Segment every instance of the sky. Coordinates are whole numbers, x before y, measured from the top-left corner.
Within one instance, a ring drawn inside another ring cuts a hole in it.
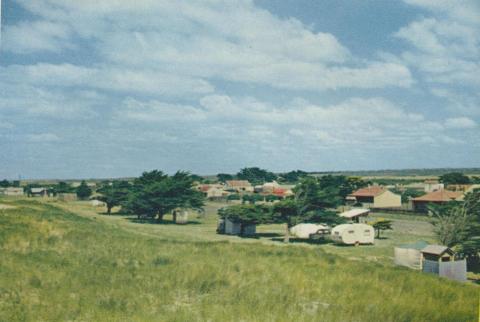
[[[3,0],[1,14],[0,73],[0,178],[100,178],[137,176],[146,170],[159,169],[169,173],[184,170],[199,174],[234,173],[246,166],[257,166],[277,172],[298,169],[316,171],[456,167],[480,167],[480,2],[476,0],[412,0],[384,1],[362,0],[224,0],[185,1],[63,0]]]

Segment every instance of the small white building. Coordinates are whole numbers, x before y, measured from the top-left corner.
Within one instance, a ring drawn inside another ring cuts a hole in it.
[[[40,187],[38,188],[31,188],[31,196],[36,197],[48,197],[48,189],[44,187]]]
[[[365,222],[365,221],[368,216],[370,212],[370,209],[359,208],[356,208],[340,213],[339,216],[347,219],[352,221],[356,223]]]
[[[425,180],[424,185],[424,192],[429,193],[429,192],[433,192],[438,190],[442,190],[445,188],[443,183],[440,183],[436,180]]]
[[[374,229],[371,225],[356,223],[354,224],[342,224],[334,227],[331,232],[331,238],[334,242],[342,244],[350,245],[369,244],[374,244]]]
[[[24,195],[24,191],[23,188],[17,187],[7,187],[5,188],[0,188],[0,195],[11,196],[22,196]]]
[[[92,199],[94,200],[90,200],[92,201],[90,202],[92,207],[105,207],[106,205],[106,203],[96,199]]]
[[[178,224],[187,224],[188,222],[189,212],[185,209],[176,209],[178,210],[174,210],[173,214],[175,223]]]

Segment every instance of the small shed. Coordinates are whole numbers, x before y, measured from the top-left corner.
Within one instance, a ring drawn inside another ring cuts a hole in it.
[[[370,209],[359,208],[355,208],[341,213],[338,216],[351,220],[356,223],[365,222],[365,218],[368,217],[369,213],[370,213]]]
[[[396,265],[408,267],[414,269],[422,270],[422,250],[429,245],[426,241],[418,241],[418,242],[396,246],[394,249],[394,261]]]
[[[256,225],[248,225],[237,222],[232,221],[227,218],[223,220],[223,233],[229,235],[231,235],[252,236],[256,234]]]
[[[455,260],[455,252],[446,246],[440,245],[430,245],[421,250],[423,259],[422,264],[422,271],[424,272],[436,274],[440,276],[459,281],[467,281],[466,270],[466,260]]]
[[[423,248],[421,252],[422,252],[424,260],[439,262],[443,262],[454,261],[454,257],[455,253],[451,249],[446,246],[440,245],[429,245],[424,248]]]
[[[183,209],[177,209],[173,211],[173,218],[175,223],[178,224],[187,224],[188,222],[188,218],[189,214],[187,210]]]

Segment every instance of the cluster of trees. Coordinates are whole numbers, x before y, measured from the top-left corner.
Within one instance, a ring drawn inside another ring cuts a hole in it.
[[[466,194],[463,202],[455,201],[451,201],[444,205],[433,205],[429,207],[430,212],[434,219],[433,224],[435,228],[434,230],[438,240],[442,244],[453,248],[466,257],[478,261],[478,255],[480,251],[480,188]]]
[[[121,206],[124,212],[135,214],[139,218],[156,218],[161,221],[165,214],[169,213],[178,208],[201,209],[204,204],[204,197],[202,193],[193,188],[197,178],[188,173],[180,171],[171,176],[157,170],[154,170],[149,172],[145,172],[131,184],[125,181],[119,181],[105,184],[97,190],[101,195],[95,198],[106,203],[107,209],[107,213],[110,214],[113,207],[117,206]]]
[[[319,178],[313,177],[304,177],[294,189],[294,195],[271,205],[242,204],[223,208],[218,213],[221,218],[227,219],[241,223],[244,225],[266,223],[281,223],[285,224],[285,236],[284,241],[289,243],[289,231],[291,227],[299,223],[306,222],[317,222],[330,225],[340,223],[344,220],[337,216],[334,210],[337,206],[344,204],[346,195],[350,194],[354,190],[367,184],[359,178],[353,178],[342,176],[337,176],[327,175]]]
[[[15,180],[11,182],[5,179],[0,181],[0,186],[1,188],[14,187],[20,187],[20,181],[16,180]]]
[[[451,172],[440,176],[439,179],[440,182],[446,184],[444,185],[457,184],[468,184],[473,183],[471,179],[467,176],[460,172]]]
[[[401,201],[402,203],[406,203],[413,198],[415,198],[423,195],[425,193],[422,191],[420,191],[416,189],[408,188],[406,189],[391,189],[392,192],[397,194],[401,195]]]
[[[273,181],[277,179],[277,175],[272,172],[262,169],[258,167],[251,167],[249,168],[244,168],[239,171],[236,176],[237,179],[250,181],[249,182],[253,185],[259,185],[264,183]]]
[[[297,183],[303,178],[307,177],[308,173],[304,171],[300,170],[296,170],[284,173],[278,175],[274,173],[267,170],[256,167],[247,167],[242,169],[235,175],[230,174],[222,173],[217,174],[218,181],[223,183],[227,181],[236,179],[249,181],[253,185],[258,185],[276,180],[280,182],[287,183]]]
[[[280,174],[280,175],[278,179],[280,182],[287,183],[294,183],[298,182],[302,179],[308,176],[308,173],[304,171],[300,170],[296,170],[292,171]]]

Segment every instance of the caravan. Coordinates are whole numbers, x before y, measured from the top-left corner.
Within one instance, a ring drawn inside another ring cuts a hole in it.
[[[331,232],[331,238],[334,242],[349,245],[370,244],[374,244],[374,229],[372,226],[365,224],[342,224],[333,228]]]

